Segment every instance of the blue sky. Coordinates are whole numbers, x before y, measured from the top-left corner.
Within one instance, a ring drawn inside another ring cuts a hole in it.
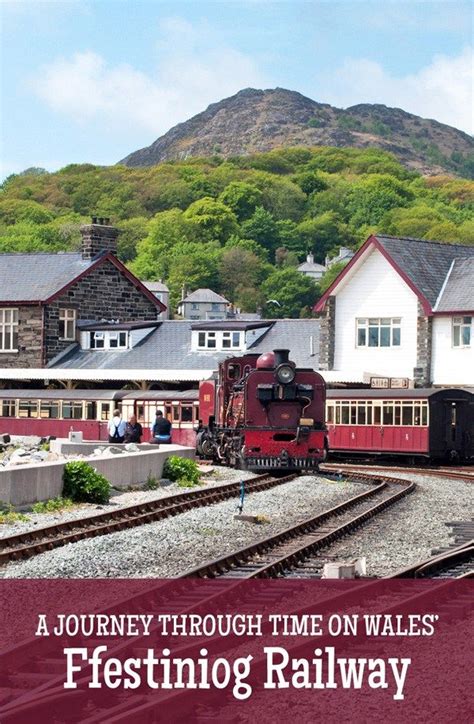
[[[2,176],[35,165],[52,170],[73,162],[114,163],[132,151],[149,144],[170,127],[244,87],[283,87],[296,90],[317,100],[344,107],[363,102],[377,102],[398,107],[472,132],[472,50],[473,12],[471,3],[455,0],[430,1],[402,0],[301,1],[234,0],[207,2],[196,0],[164,2],[157,0],[0,0],[2,55],[1,99],[2,103],[1,152]]]

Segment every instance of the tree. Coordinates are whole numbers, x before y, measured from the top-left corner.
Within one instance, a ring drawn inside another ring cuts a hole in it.
[[[268,261],[268,251],[263,246],[252,239],[241,238],[236,235],[232,235],[225,244],[225,249],[241,248],[251,252],[257,256],[261,261]]]
[[[138,243],[147,237],[149,226],[149,221],[144,217],[135,217],[130,219],[124,220],[117,225],[120,230],[120,234],[118,238],[117,249],[118,258],[125,263],[129,262],[136,257]]]
[[[350,245],[355,241],[348,228],[335,213],[328,211],[314,218],[306,220],[299,224],[297,230],[306,250],[314,253],[315,260],[319,263],[323,263],[326,255],[332,248],[342,245]]]
[[[227,185],[223,192],[219,195],[219,200],[231,209],[235,214],[240,222],[251,217],[258,205],[261,204],[262,192],[254,185],[242,181],[234,181]]]
[[[319,192],[328,188],[328,185],[321,175],[313,171],[305,171],[296,175],[294,179],[295,183],[301,188],[304,193],[308,196],[315,192]]]
[[[268,316],[280,318],[286,317],[299,318],[303,308],[314,305],[317,297],[317,288],[313,281],[293,268],[284,268],[273,271],[262,285],[262,290],[266,300],[266,312]],[[267,300],[275,300],[279,304],[269,304]]]
[[[149,232],[146,238],[137,243],[137,255],[130,267],[139,278],[146,280],[154,280],[160,278],[167,278],[170,270],[171,250],[179,243],[189,240],[190,226],[180,209],[171,209],[171,210],[159,213],[149,222]]]
[[[372,174],[353,185],[348,206],[351,216],[351,221],[354,226],[367,223],[379,223],[387,211],[396,207],[407,206],[413,198],[413,193],[407,188],[407,184],[387,174]]]
[[[237,233],[238,229],[237,219],[233,211],[223,203],[210,197],[203,197],[189,206],[184,215],[184,219],[191,224],[193,231],[193,237],[198,241],[216,241],[222,244],[233,234]]]
[[[220,290],[232,301],[234,301],[237,287],[248,289],[256,288],[261,282],[265,274],[266,265],[252,252],[243,248],[237,247],[223,250],[219,265],[219,274]]]
[[[222,252],[217,242],[210,242],[199,244],[192,242],[185,241],[174,245],[169,257],[169,269],[166,280],[170,290],[170,300],[172,308],[176,306],[180,298],[183,283],[189,291],[199,288],[207,288],[216,289],[218,285],[218,269],[220,257]]]
[[[278,227],[272,215],[262,207],[257,207],[251,218],[243,223],[241,227],[242,236],[253,240],[260,244],[272,254],[273,254],[279,243]]]

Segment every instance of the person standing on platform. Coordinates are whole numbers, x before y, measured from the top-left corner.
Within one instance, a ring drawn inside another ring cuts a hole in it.
[[[157,410],[155,420],[151,428],[152,436],[150,442],[152,444],[158,444],[162,443],[167,444],[171,443],[171,422],[163,416],[162,410]]]

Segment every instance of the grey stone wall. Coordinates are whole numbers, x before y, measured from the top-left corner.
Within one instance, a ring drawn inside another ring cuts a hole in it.
[[[417,334],[417,362],[414,371],[414,379],[415,387],[423,387],[431,385],[431,363],[432,341],[432,317],[427,317],[424,313],[423,308],[418,301]]]
[[[75,309],[77,313],[76,320],[120,320],[120,322],[156,320],[158,311],[157,307],[145,297],[141,290],[137,289],[130,280],[108,260],[76,282],[60,297],[46,307],[45,312],[45,334],[46,358],[48,362],[60,352],[70,345],[71,341],[59,339],[59,310],[64,308]]]
[[[335,327],[336,297],[330,295],[326,302],[324,310],[320,317],[320,331],[319,354],[319,369],[324,370],[332,370],[334,366],[335,344]]]
[[[38,367],[42,367],[42,308],[39,306],[22,306],[18,307],[18,352],[0,352],[0,367],[11,368],[23,367],[27,368]],[[13,305],[8,305],[9,309]]]

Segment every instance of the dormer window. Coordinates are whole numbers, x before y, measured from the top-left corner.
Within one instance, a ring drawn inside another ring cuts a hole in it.
[[[201,330],[193,332],[193,345],[195,349],[202,350],[218,350],[216,351],[238,350],[242,349],[245,343],[245,334],[240,331],[216,331]]]
[[[222,349],[238,349],[240,346],[240,332],[223,332],[222,337]]]
[[[89,341],[90,341],[90,349],[101,349],[105,350],[112,349],[128,349],[128,331],[94,331],[90,333]]]
[[[199,332],[198,337],[198,347],[204,349],[216,349],[216,332],[209,332]]]

